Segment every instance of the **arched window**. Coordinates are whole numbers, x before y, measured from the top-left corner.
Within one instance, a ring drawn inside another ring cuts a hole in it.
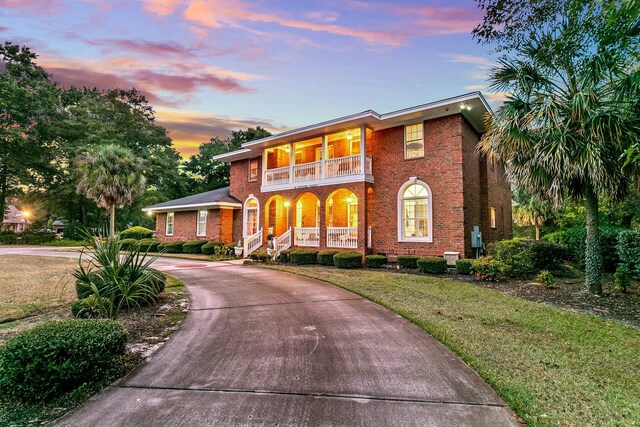
[[[259,204],[257,199],[251,195],[250,195],[245,202],[244,211],[244,237],[253,235],[258,232],[259,226]]]
[[[400,188],[398,195],[398,241],[432,242],[432,200],[430,188],[427,184],[414,178],[412,178]]]

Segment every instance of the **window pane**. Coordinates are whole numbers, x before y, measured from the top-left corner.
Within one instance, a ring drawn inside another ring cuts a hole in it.
[[[407,238],[418,237],[428,237],[429,224],[428,221],[428,193],[425,187],[416,184],[410,186],[404,191],[402,204],[403,226],[403,237]]]
[[[422,123],[418,124],[405,126],[405,157],[409,159],[424,156],[424,150],[423,127]]]

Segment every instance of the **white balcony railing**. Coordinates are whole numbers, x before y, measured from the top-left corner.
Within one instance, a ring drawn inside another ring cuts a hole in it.
[[[320,229],[316,227],[295,227],[294,230],[294,244],[297,246],[301,246],[316,247],[320,246]]]
[[[266,170],[265,175],[265,185],[273,185],[289,183],[290,179],[290,166],[282,167],[279,168]]]
[[[341,177],[354,175],[358,175],[362,173],[362,157],[358,155],[335,158],[326,160],[326,170],[325,177],[328,178]]]
[[[257,233],[249,236],[245,237],[244,242],[244,252],[242,256],[247,257],[254,251],[262,246],[263,240],[263,228],[260,228]]]
[[[358,229],[354,227],[327,227],[327,247],[340,248],[358,248]]]
[[[274,238],[274,250],[273,259],[277,259],[281,252],[291,247],[292,245],[292,230],[290,227],[286,232],[279,236]]]
[[[293,178],[294,182],[301,182],[314,180],[321,179],[321,175],[322,163],[320,160],[315,162],[307,163],[295,165],[293,168]]]

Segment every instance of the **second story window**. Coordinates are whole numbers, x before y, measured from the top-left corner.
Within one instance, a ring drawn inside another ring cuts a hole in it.
[[[424,148],[423,127],[423,123],[412,125],[406,125],[405,128],[404,142],[405,154],[405,159],[419,158],[424,156]]]
[[[258,158],[254,158],[249,160],[249,170],[248,181],[256,181],[258,177]]]
[[[172,236],[173,235],[174,225],[174,212],[168,212],[166,218],[166,230],[165,234],[168,236]]]
[[[497,228],[496,225],[496,208],[494,207],[490,207],[490,225],[493,229]]]

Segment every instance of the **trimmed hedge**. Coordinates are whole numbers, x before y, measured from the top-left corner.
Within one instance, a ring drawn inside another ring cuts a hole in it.
[[[309,264],[313,264],[317,263],[317,259],[318,251],[309,249],[296,249],[291,251],[289,255],[290,261],[291,263],[299,265]]]
[[[138,240],[130,238],[126,238],[128,239],[124,239],[120,240],[121,248],[123,250],[129,251],[135,248],[138,242]]]
[[[0,348],[0,394],[23,401],[44,401],[71,391],[83,384],[99,381],[115,371],[122,369],[127,335],[122,325],[117,322],[109,320],[67,320],[43,325],[16,335]]]
[[[419,256],[411,255],[399,255],[397,258],[397,262],[400,268],[409,268],[413,269],[417,268],[417,262],[420,258]]]
[[[51,232],[45,231],[27,231],[22,233],[18,234],[19,243],[24,244],[32,244],[36,245],[53,241],[57,239],[56,234]]]
[[[183,244],[182,247],[182,252],[186,254],[201,254],[201,248],[203,245],[207,243],[207,241],[205,240],[192,240],[194,241],[189,241]]]
[[[182,253],[183,251],[183,245],[187,242],[181,241],[174,241],[170,242],[167,242],[163,243],[158,246],[158,249],[165,252],[166,253]]]
[[[212,242],[208,242],[201,246],[201,252],[206,255],[212,255],[216,254],[216,252],[221,250],[225,245],[221,242],[211,241]]]
[[[286,249],[288,250],[281,251],[278,258],[278,261],[285,263],[289,263],[290,261],[290,255],[293,250],[291,249]]]
[[[271,260],[271,256],[267,254],[267,252],[263,250],[259,250],[252,252],[249,256],[249,258],[255,261],[262,262],[268,262]]]
[[[317,258],[317,262],[322,265],[325,265],[334,266],[334,255],[335,255],[341,252],[342,251],[336,250],[326,250],[318,253]]]
[[[121,239],[133,239],[138,240],[150,238],[153,236],[153,230],[143,227],[139,226],[135,226],[122,231],[118,234]]]
[[[504,265],[501,262],[491,258],[492,257],[484,257],[474,260],[472,263],[472,268],[475,273],[476,279],[480,280],[491,281],[498,281],[502,274]]]
[[[339,268],[351,269],[354,268],[362,268],[362,254],[358,252],[350,251],[346,251],[344,252],[339,252],[334,255],[333,258],[334,265]]]
[[[136,242],[135,248],[143,252],[158,252],[160,243],[159,241],[152,239],[143,239]]]
[[[0,244],[17,244],[18,240],[18,238],[17,234],[11,231],[3,231],[5,232],[0,232]]]
[[[473,268],[472,269],[473,260],[469,259],[458,259],[456,262],[456,270],[458,274],[464,275],[468,275],[472,274]]]
[[[419,271],[424,273],[437,274],[444,274],[447,270],[447,262],[444,258],[438,257],[426,257],[418,260],[417,264]]]
[[[385,265],[388,261],[387,256],[383,255],[367,255],[364,259],[364,263],[365,267],[372,268],[380,268]]]
[[[619,232],[618,240],[616,249],[621,262],[628,267],[630,275],[637,280],[640,280],[640,229],[630,229]]]

